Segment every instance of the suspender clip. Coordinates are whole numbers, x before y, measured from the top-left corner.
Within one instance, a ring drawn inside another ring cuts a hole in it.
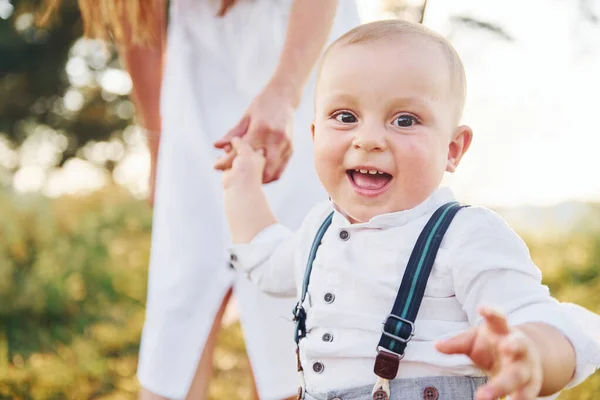
[[[294,316],[293,320],[296,321],[297,321],[305,317],[306,315],[305,311],[300,302],[298,302],[295,307],[293,311],[293,316]]]
[[[381,350],[378,348],[374,366],[374,373],[379,377],[388,380],[394,380],[398,372],[400,362],[404,355],[400,355],[386,350]]]
[[[400,353],[395,352],[379,345],[377,347],[377,354],[374,367],[375,374],[381,378],[391,380],[395,379],[398,371],[400,362],[404,356],[404,349],[406,344],[411,340],[414,335],[414,325],[412,321],[405,319],[393,314],[389,314],[383,322],[382,335],[390,338],[404,344]],[[395,332],[400,332],[401,324],[407,324],[411,329],[408,337],[404,338],[395,334],[390,333],[386,331],[386,325],[390,319],[397,320]]]
[[[392,314],[389,314],[386,318],[383,323],[382,330],[382,334],[395,340],[403,343],[407,343],[411,340],[414,335],[415,330],[414,323],[411,321]],[[409,335],[405,338],[399,336],[394,334],[392,334],[386,331],[385,328],[387,324],[390,319],[394,319],[398,321],[397,326],[396,332],[399,332],[401,324],[405,324],[409,325],[411,330]]]
[[[293,311],[293,315],[294,315],[293,319],[296,323],[294,339],[298,346],[300,340],[306,336],[306,310],[302,307],[301,303],[298,303]]]

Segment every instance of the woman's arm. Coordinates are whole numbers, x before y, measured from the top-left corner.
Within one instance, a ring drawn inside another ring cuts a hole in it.
[[[119,43],[119,54],[124,66],[130,75],[133,83],[133,101],[135,102],[137,115],[140,124],[147,130],[159,132],[161,128],[160,112],[159,108],[161,83],[162,79],[163,46],[149,47],[124,44]]]
[[[302,97],[305,85],[328,39],[335,16],[338,0],[295,0],[291,7],[286,37],[274,75],[263,90],[254,100],[238,124],[216,143],[215,148],[229,149],[232,138],[243,136],[255,149],[264,148],[267,162],[262,182],[267,183],[278,179],[283,172],[292,153],[291,139],[292,135],[294,113]],[[230,168],[233,157],[231,153],[219,159],[215,165],[216,170],[224,170]]]
[[[136,107],[137,118],[142,127],[146,129],[151,159],[150,187],[149,200],[152,205],[154,194],[154,184],[161,129],[160,108],[160,101],[164,51],[165,47],[166,27],[166,5],[165,0],[150,0],[159,3],[154,8],[159,14],[150,19],[155,27],[153,31],[158,33],[148,43],[142,44],[134,43],[131,39],[131,28],[125,24],[123,38],[117,44],[121,61],[131,77],[133,86],[132,98]]]
[[[277,68],[271,80],[272,84],[280,87],[287,92],[295,109],[301,100],[304,87],[329,37],[330,32],[336,13],[338,0],[294,0],[290,10],[288,27],[285,40]]]

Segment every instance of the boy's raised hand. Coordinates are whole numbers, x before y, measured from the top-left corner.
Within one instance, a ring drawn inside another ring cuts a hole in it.
[[[238,137],[232,139],[231,144],[232,147],[227,149],[227,153],[223,157],[229,158],[234,157],[230,168],[224,171],[222,179],[224,189],[229,187],[233,184],[240,184],[262,186],[262,180],[265,164],[264,149],[254,150],[249,143]]]
[[[481,307],[478,312],[484,317],[484,321],[481,325],[474,327],[463,333],[447,340],[439,342],[435,345],[440,352],[448,354],[465,354],[480,368],[491,376],[490,381],[478,389],[475,400],[491,400],[510,395],[512,400],[533,400],[537,398],[543,383],[541,358],[536,347],[529,337],[517,329],[509,327],[504,316],[491,308]]]

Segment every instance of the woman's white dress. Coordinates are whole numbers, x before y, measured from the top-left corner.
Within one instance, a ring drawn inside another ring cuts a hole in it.
[[[138,374],[142,386],[155,393],[170,398],[184,398],[189,388],[215,315],[227,290],[233,285],[238,304],[248,352],[261,399],[280,399],[295,394],[297,385],[291,314],[295,299],[274,299],[262,294],[245,279],[230,269],[225,249],[230,243],[222,202],[221,176],[212,167],[219,153],[212,144],[236,124],[250,103],[270,77],[277,63],[286,33],[291,0],[239,0],[224,18],[216,17],[219,2],[215,0],[172,0],[170,10],[166,61],[161,100],[163,131],[159,157],[145,327],[143,331]],[[270,203],[278,218],[289,227],[298,226],[308,211],[317,201],[327,198],[314,172],[310,128],[313,112],[314,71],[295,118],[294,154],[282,178],[278,182],[265,186]],[[355,0],[340,0],[330,40],[334,39],[360,23]]]

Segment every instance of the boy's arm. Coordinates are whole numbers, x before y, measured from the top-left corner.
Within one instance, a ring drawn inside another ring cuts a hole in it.
[[[254,182],[249,178],[245,180],[228,185],[224,192],[224,197],[225,207],[233,243],[236,244],[244,244],[249,243],[261,232],[266,228],[278,222],[270,208],[260,182]]]
[[[296,283],[294,266],[297,246],[297,235],[281,225],[275,223],[259,233],[250,243],[233,245],[229,250],[231,264],[236,270],[245,274],[248,279],[262,291],[275,297],[291,297],[296,295]]]
[[[254,151],[249,144],[238,138],[234,138],[232,142],[233,148],[229,154],[235,156],[232,168],[223,172],[224,202],[233,244],[243,244],[251,242],[255,236],[269,226],[278,223],[268,203],[262,187],[262,174],[265,164],[265,159],[263,155],[263,150]]]
[[[506,315],[507,323],[526,336],[540,358],[542,371],[542,382],[540,395],[548,395],[558,392],[566,386],[581,382],[600,365],[600,343],[593,339],[592,333],[582,330],[560,304],[550,296],[548,288],[541,284],[541,273],[532,261],[526,245],[501,217],[488,210],[474,207],[461,211],[455,220],[464,228],[460,234],[460,243],[455,246],[452,269],[456,296],[467,314],[471,324],[476,325],[483,321],[477,310],[482,306],[491,307]]]
[[[272,295],[295,295],[294,258],[296,243],[296,235],[278,223],[270,208],[262,188],[262,172],[264,168],[265,160],[261,150],[255,152],[249,144],[238,138],[234,138],[232,142],[235,157],[232,168],[223,173],[224,199],[225,209],[234,245],[230,252],[231,262],[236,269],[246,273],[249,279],[262,290]]]
[[[565,388],[574,377],[576,366],[576,356],[575,351],[570,341],[556,328],[545,323],[526,323],[515,327],[530,339],[532,344],[541,358],[542,374],[542,385],[539,396],[547,396],[558,392]]]
[[[471,358],[474,364],[491,376],[491,380],[476,391],[476,400],[493,400],[506,396],[516,399],[532,399],[556,393],[566,386],[575,368],[575,354],[568,341],[557,329],[543,323],[524,324],[517,327],[510,327],[504,315],[488,307],[481,307],[478,312],[484,319],[483,323],[447,340],[436,343],[437,350],[447,354],[463,354]],[[546,357],[546,353],[552,353],[552,357]]]

